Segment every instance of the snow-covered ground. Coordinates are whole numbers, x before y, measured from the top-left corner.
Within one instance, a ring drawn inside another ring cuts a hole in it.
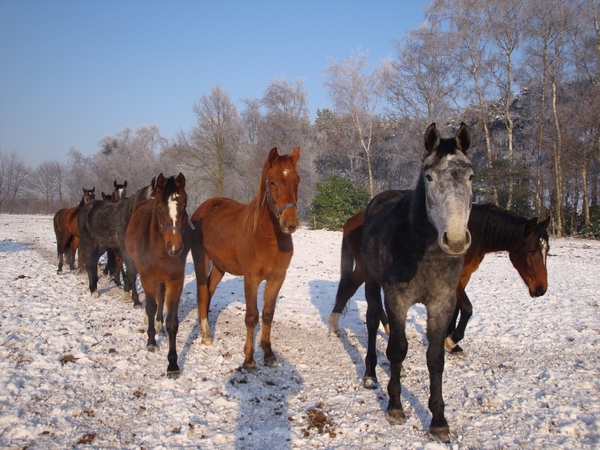
[[[147,353],[143,312],[123,301],[123,292],[106,279],[101,279],[99,300],[89,296],[86,275],[68,273],[57,275],[52,216],[0,215],[0,448],[241,448],[438,449],[598,448],[600,444],[600,243],[582,240],[551,240],[548,293],[533,300],[504,252],[488,255],[466,289],[475,307],[464,341],[465,357],[447,356],[444,383],[445,412],[452,431],[452,443],[445,445],[431,441],[427,433],[431,417],[427,407],[429,382],[425,358],[425,309],[418,305],[410,310],[408,328],[409,348],[403,380],[403,403],[409,419],[405,425],[392,427],[385,418],[389,369],[385,355],[386,337],[382,330],[378,337],[380,389],[366,390],[361,386],[366,348],[365,303],[362,287],[350,302],[348,314],[339,320],[345,337],[329,336],[327,318],[332,308],[338,283],[341,233],[301,229],[294,234],[295,253],[278,301],[273,330],[273,347],[282,365],[272,369],[262,366],[262,352],[257,342],[257,370],[249,374],[240,371],[245,333],[243,279],[226,275],[212,301],[210,319],[215,343],[204,347],[198,338],[194,274],[190,256],[179,315],[178,353],[182,376],[175,380],[165,377],[167,345],[161,334],[158,353]]]

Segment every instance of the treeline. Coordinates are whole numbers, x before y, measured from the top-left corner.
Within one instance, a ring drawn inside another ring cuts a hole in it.
[[[260,98],[246,98],[236,104],[220,84],[201,96],[193,106],[195,125],[170,139],[162,137],[157,126],[129,129],[101,138],[97,153],[88,157],[72,147],[65,164],[49,160],[34,168],[26,167],[17,151],[0,151],[0,212],[25,213],[52,213],[61,207],[74,205],[80,200],[83,186],[110,193],[114,181],[127,180],[129,193],[145,185],[158,173],[173,174],[181,171],[187,176],[190,210],[210,196],[226,196],[245,202],[257,194],[260,169],[272,146],[285,153],[300,145],[300,213],[308,221],[317,184],[335,177],[345,178],[372,195],[383,190],[409,188],[414,184],[423,151],[422,135],[427,125],[435,121],[443,136],[452,136],[462,120],[470,126],[474,141],[469,154],[476,168],[475,201],[490,202],[528,217],[552,217],[552,232],[557,236],[583,234],[596,237],[600,228],[599,186],[600,158],[600,0],[433,0],[426,9],[426,23],[394,41],[395,55],[369,68],[368,52],[358,49],[342,61],[331,60],[323,74],[333,108],[316,110],[316,119],[311,122],[308,99],[302,80],[273,79]]]

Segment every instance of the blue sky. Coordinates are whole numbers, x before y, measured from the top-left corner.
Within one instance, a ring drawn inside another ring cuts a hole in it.
[[[72,146],[87,156],[97,152],[99,140],[107,133],[116,134],[127,125],[134,130],[141,125],[158,125],[162,136],[171,140],[179,130],[189,131],[194,124],[193,103],[219,83],[235,103],[246,97],[260,98],[271,81],[284,77],[291,82],[303,78],[312,118],[318,108],[328,107],[331,103],[323,86],[323,74],[332,57],[340,62],[358,48],[369,51],[369,61],[372,67],[394,52],[392,40],[424,22],[423,7],[428,1],[417,0],[377,1],[312,1],[221,1],[45,0],[0,0],[0,148],[5,151],[17,150],[25,162],[33,166],[48,160],[66,161],[67,152]]]

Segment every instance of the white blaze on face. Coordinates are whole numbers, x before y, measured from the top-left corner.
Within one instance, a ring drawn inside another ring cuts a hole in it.
[[[542,252],[543,257],[543,261],[544,265],[547,265],[547,256],[549,251],[549,247],[548,243],[545,239],[541,238],[540,239],[540,245]]]
[[[169,197],[168,202],[168,207],[169,215],[173,222],[172,226],[175,227],[177,226],[177,206],[178,202],[177,201],[178,195],[179,194],[175,193]],[[173,230],[173,233],[175,233],[175,230]]]

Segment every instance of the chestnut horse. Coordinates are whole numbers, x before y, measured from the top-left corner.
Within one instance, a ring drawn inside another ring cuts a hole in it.
[[[83,195],[81,200],[77,207],[62,209],[56,212],[53,221],[57,244],[58,264],[57,274],[61,274],[62,270],[64,255],[66,254],[70,270],[73,271],[74,267],[75,254],[79,246],[79,231],[77,219],[82,206],[95,199],[95,186],[90,190],[83,188]],[[79,271],[83,268],[81,252],[79,252]]]
[[[544,295],[548,287],[546,260],[549,249],[549,238],[547,230],[550,218],[538,222],[537,218],[528,219],[491,205],[481,205],[473,204],[468,224],[472,237],[472,243],[464,257],[464,264],[459,283],[456,289],[457,303],[454,316],[446,333],[446,348],[453,353],[461,353],[462,349],[457,343],[463,338],[468,321],[472,314],[472,305],[465,291],[471,276],[477,269],[487,253],[502,251],[508,251],[510,260],[527,286],[531,297],[538,297]],[[363,230],[364,210],[348,219],[344,224],[341,257],[341,275],[334,308],[329,318],[332,334],[340,335],[339,318],[350,299],[365,280],[363,262],[360,256],[360,244]],[[388,335],[387,316],[382,313],[382,321]],[[410,191],[397,191],[401,196]],[[460,312],[460,322],[456,324]]]
[[[432,414],[430,433],[434,438],[444,442],[450,442],[450,431],[444,412],[442,385],[444,366],[444,344],[445,334],[456,304],[456,290],[463,264],[463,256],[471,244],[471,236],[467,226],[472,203],[472,187],[473,169],[466,152],[470,146],[470,131],[463,122],[453,138],[442,139],[433,123],[425,130],[424,139],[426,154],[415,189],[402,195],[395,191],[388,191],[375,196],[367,206],[360,251],[365,275],[365,294],[367,302],[367,316],[368,344],[363,385],[369,389],[377,386],[376,368],[377,362],[376,340],[382,309],[381,289],[384,291],[385,309],[389,317],[390,333],[386,354],[390,363],[390,377],[387,390],[389,399],[386,416],[391,425],[405,423],[406,418],[401,401],[401,368],[409,347],[405,331],[408,308],[417,303],[425,304],[427,312],[427,331],[428,345],[426,356],[430,382],[428,404]]]
[[[246,302],[246,314],[245,321],[247,332],[244,350],[245,357],[243,367],[247,372],[255,369],[254,350],[254,334],[259,318],[257,303],[257,291],[260,283],[266,279],[264,291],[264,304],[262,312],[262,331],[260,343],[264,353],[264,363],[268,366],[275,366],[279,363],[271,347],[271,329],[277,297],[284,280],[293,252],[292,233],[300,226],[296,208],[300,178],[295,168],[301,152],[298,146],[290,155],[279,155],[276,147],[272,149],[263,167],[257,195],[246,205],[224,198],[212,198],[201,204],[191,217],[195,230],[192,234],[192,254],[196,273],[198,312],[202,343],[211,345],[211,337],[208,318],[210,301],[218,284],[226,272],[243,277]],[[212,260],[212,270],[208,269]]]
[[[167,376],[173,378],[179,376],[180,370],[177,362],[176,339],[179,325],[178,314],[179,304],[184,282],[186,258],[189,250],[190,232],[186,207],[185,176],[181,173],[176,177],[165,178],[161,173],[156,180],[156,188],[153,199],[143,201],[134,208],[128,224],[125,239],[126,251],[134,262],[146,297],[145,311],[148,326],[147,331],[148,336],[147,347],[148,351],[154,352],[157,347],[155,334],[162,329],[163,319],[163,307],[165,303],[167,308],[166,329],[169,344]]]

